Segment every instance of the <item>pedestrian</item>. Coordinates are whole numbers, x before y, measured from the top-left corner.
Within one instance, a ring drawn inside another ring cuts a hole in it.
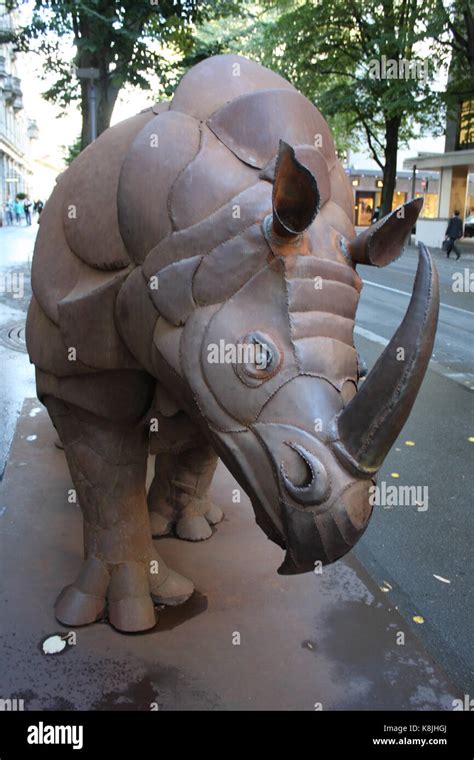
[[[23,207],[24,212],[25,216],[26,224],[30,227],[32,223],[31,218],[31,210],[32,204],[29,198],[28,197],[24,200]]]
[[[454,210],[454,216],[449,220],[445,235],[445,239],[447,242],[445,247],[447,258],[449,258],[452,250],[456,253],[456,260],[459,260],[460,256],[460,252],[455,241],[462,237],[463,233],[463,225],[459,215],[459,210]]]
[[[378,221],[380,214],[380,208],[381,207],[377,206],[374,211],[372,215],[371,222],[371,224],[373,224]]]
[[[40,216],[44,206],[43,202],[41,200],[37,200],[34,205],[34,211]]]
[[[21,220],[23,211],[23,207],[19,199],[17,197],[14,204],[14,207],[15,217],[17,224],[21,224]]]
[[[12,202],[9,197],[5,204],[5,209],[7,225],[12,226],[14,221],[13,214],[13,206]]]

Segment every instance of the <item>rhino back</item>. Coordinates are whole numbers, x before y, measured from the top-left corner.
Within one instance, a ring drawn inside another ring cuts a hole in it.
[[[187,258],[209,253],[219,244],[261,220],[271,209],[272,184],[280,139],[294,146],[298,158],[309,168],[317,179],[321,197],[321,208],[332,205],[331,213],[322,215],[323,219],[337,219],[337,232],[349,235],[352,229],[352,195],[348,180],[337,158],[329,127],[316,107],[280,76],[256,63],[238,56],[217,56],[202,62],[189,71],[181,81],[170,104],[169,111],[147,127],[136,139],[124,164],[119,191],[119,218],[129,210],[127,187],[133,184],[136,190],[127,225],[133,226],[133,258],[142,264],[147,279],[168,264]],[[161,180],[165,164],[174,161],[174,179]],[[165,202],[156,207],[156,193],[167,189]],[[181,138],[181,134],[193,134],[193,148]],[[133,167],[135,182],[126,181],[131,174],[126,168],[128,161]],[[145,173],[151,182],[139,184],[136,179]],[[156,139],[154,153],[149,142],[153,129]],[[176,151],[182,154],[182,167],[177,165]],[[122,236],[127,239],[128,230],[123,229]]]
[[[58,179],[57,184],[42,213],[32,264],[33,302],[27,319],[27,339],[31,360],[41,369],[57,376],[97,370],[135,367],[136,363],[121,340],[114,323],[114,305],[117,292],[133,266],[118,228],[117,189],[123,160],[135,135],[156,114],[151,109],[109,129],[84,151]],[[71,362],[68,357],[69,348],[76,349],[77,361]],[[167,108],[167,103],[158,108]]]
[[[216,56],[195,66],[183,77],[170,104],[160,104],[106,131],[79,156],[62,176],[43,213],[33,263],[32,277],[35,300],[66,346],[76,346],[82,363],[97,370],[140,366],[139,352],[133,350],[133,358],[118,331],[115,316],[116,300],[135,267],[141,268],[145,282],[164,267],[187,258],[205,256],[259,222],[271,209],[272,181],[280,138],[295,146],[297,155],[316,175],[320,189],[322,209],[318,221],[323,222],[326,210],[337,205],[337,232],[347,235],[351,228],[352,200],[348,182],[337,160],[329,128],[318,110],[285,80],[256,63],[237,56]],[[41,338],[29,324],[29,344],[33,347]],[[124,308],[127,320],[133,319],[134,308]],[[141,334],[132,328],[127,337]]]

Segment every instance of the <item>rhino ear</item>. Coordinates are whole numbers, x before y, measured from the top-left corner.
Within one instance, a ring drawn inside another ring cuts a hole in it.
[[[367,264],[382,267],[390,263],[399,257],[422,208],[423,198],[416,198],[401,206],[352,239],[348,244],[348,249],[354,263]]]
[[[301,234],[312,223],[318,211],[320,200],[320,195],[316,180],[311,171],[297,160],[294,149],[284,141],[280,139],[278,156],[276,165],[272,199],[273,211],[273,228],[276,234],[286,238]]]

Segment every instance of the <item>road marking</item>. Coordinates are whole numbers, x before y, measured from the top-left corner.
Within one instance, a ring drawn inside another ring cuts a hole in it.
[[[411,297],[411,293],[380,284],[370,281],[364,279],[363,282],[368,285],[406,296]],[[440,307],[450,309],[465,314],[473,316],[474,312],[449,305],[448,304],[440,303]]]
[[[355,325],[354,332],[372,342],[377,343],[385,347],[389,344],[389,340],[371,331],[361,327]]]
[[[449,368],[432,359],[431,358],[429,364],[430,369],[461,385],[465,388],[471,391],[474,390],[474,374],[469,372],[461,373],[452,372]],[[371,342],[376,343],[384,347],[388,345],[390,341],[384,337],[362,327],[355,325],[354,332],[361,337]]]

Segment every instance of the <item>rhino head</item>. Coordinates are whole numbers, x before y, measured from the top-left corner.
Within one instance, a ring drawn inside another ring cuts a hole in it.
[[[362,282],[355,269],[358,262],[382,266],[398,257],[422,206],[422,200],[413,200],[351,240],[337,234],[331,224],[331,211],[319,214],[320,193],[315,175],[301,163],[290,146],[282,142],[273,172],[272,210],[238,235],[222,242],[206,255],[191,256],[163,271],[155,301],[167,318],[155,330],[155,348],[160,359],[173,366],[187,387],[188,403],[206,429],[219,455],[251,499],[257,522],[269,538],[287,551],[279,573],[290,574],[313,570],[315,562],[329,563],[344,555],[365,531],[371,512],[370,486],[410,413],[429,361],[435,335],[439,298],[436,272],[427,249],[421,244],[414,290],[404,320],[362,385],[360,364],[353,343],[354,321]],[[179,330],[179,349],[171,359],[169,321]],[[173,305],[168,297],[167,280],[174,284]]]

